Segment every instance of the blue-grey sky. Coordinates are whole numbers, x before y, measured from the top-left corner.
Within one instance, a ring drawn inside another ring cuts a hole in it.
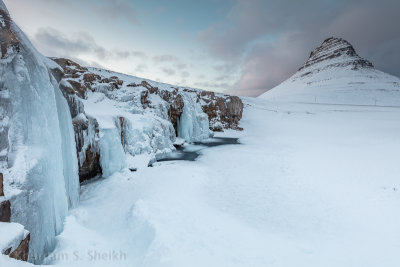
[[[4,0],[13,18],[41,52],[48,56],[68,57],[85,65],[99,66],[116,71],[168,83],[242,95],[256,96],[273,87],[292,75],[307,58],[311,50],[320,44],[326,37],[335,36],[345,38],[354,45],[360,55],[372,61],[377,68],[400,77],[400,0],[303,0],[139,0]]]

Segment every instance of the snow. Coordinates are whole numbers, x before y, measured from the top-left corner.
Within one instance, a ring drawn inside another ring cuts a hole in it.
[[[355,69],[351,66],[345,67],[332,67],[335,63],[340,64],[344,64],[348,62],[341,57],[334,60],[324,61],[303,69],[281,84],[260,96],[263,98],[271,101],[284,102],[304,102],[309,103],[332,104],[374,105],[377,106],[400,106],[399,100],[400,96],[400,79],[396,77],[372,68],[363,68]]]
[[[240,144],[202,149],[201,156],[195,162],[181,161],[160,163],[151,168],[139,168],[136,172],[124,171],[83,186],[81,193],[81,204],[70,212],[56,249],[46,262],[59,266],[284,266],[396,267],[400,265],[398,254],[400,244],[399,183],[400,165],[400,109],[391,107],[303,104],[290,104],[271,102],[260,99],[246,99],[245,114],[240,126],[244,128],[243,132],[228,131],[215,136],[240,137]],[[97,253],[105,253],[105,257],[92,257]],[[115,258],[106,257],[114,253]]]

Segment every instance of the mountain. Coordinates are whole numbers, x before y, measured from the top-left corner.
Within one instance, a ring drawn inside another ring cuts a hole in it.
[[[344,39],[331,37],[327,39],[311,53],[309,58],[299,70],[291,77],[279,85],[263,94],[259,97],[273,101],[292,102],[325,103],[330,104],[380,105],[386,106],[387,105],[400,106],[400,80],[399,78],[375,69],[372,63],[360,57],[356,52],[352,45]]]

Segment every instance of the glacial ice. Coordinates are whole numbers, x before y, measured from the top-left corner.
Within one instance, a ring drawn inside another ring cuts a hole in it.
[[[24,225],[31,234],[30,253],[29,260],[36,263],[40,262],[43,255],[51,251],[55,244],[55,236],[63,230],[63,222],[68,210],[68,206],[74,206],[78,201],[78,177],[76,165],[75,145],[71,135],[73,131],[67,104],[62,98],[57,82],[49,73],[48,65],[45,63],[48,59],[39,54],[15,24],[11,21],[11,29],[19,41],[19,50],[9,48],[6,57],[0,60],[0,91],[8,91],[9,97],[9,104],[5,106],[9,115],[8,144],[6,162],[0,165],[5,177],[5,194],[11,200],[12,216],[11,221]]]
[[[185,139],[188,142],[193,142],[200,141],[209,137],[210,134],[208,116],[202,110],[201,105],[195,101],[191,95],[183,94],[184,104],[183,112],[180,117],[178,121],[178,137]]]

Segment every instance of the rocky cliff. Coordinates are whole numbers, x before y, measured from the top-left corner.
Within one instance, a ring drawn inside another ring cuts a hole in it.
[[[113,109],[117,106],[121,111],[114,114],[120,133],[122,143],[125,151],[129,150],[135,155],[144,152],[156,152],[172,146],[165,141],[150,140],[151,151],[144,146],[140,148],[124,141],[130,134],[125,134],[126,130],[131,128],[129,121],[123,114],[127,112],[135,114],[152,114],[154,120],[154,115],[165,124],[171,123],[176,135],[178,135],[178,123],[185,109],[185,101],[193,101],[199,105],[208,118],[210,131],[222,131],[226,129],[240,129],[239,124],[243,110],[243,103],[239,97],[226,95],[194,89],[178,87],[100,69],[84,67],[71,60],[63,58],[51,58],[64,69],[61,73],[56,68],[53,75],[59,77],[61,90],[68,102],[74,127],[79,165],[79,175],[81,181],[94,177],[102,173],[102,168],[100,162],[100,150],[98,142],[100,138],[100,129],[98,121],[99,116],[86,110],[84,105],[90,105],[101,109],[103,99],[94,101],[100,104],[89,103],[94,96],[99,94],[114,102]],[[152,139],[154,138],[147,136],[143,138]],[[169,138],[173,141],[174,137]]]

